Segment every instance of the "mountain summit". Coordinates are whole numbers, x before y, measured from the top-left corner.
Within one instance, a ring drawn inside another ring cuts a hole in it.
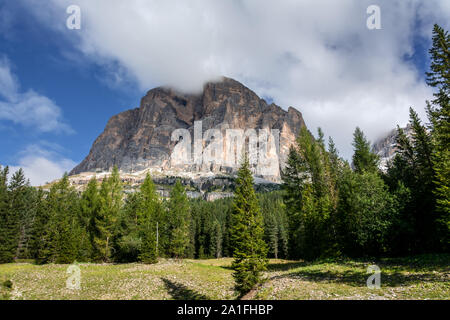
[[[279,133],[277,139],[276,157],[265,161],[276,167],[268,173],[254,170],[255,176],[272,176],[272,180],[279,180],[280,174],[279,168],[283,167],[290,146],[295,140],[301,127],[305,125],[302,114],[290,106],[287,112],[275,104],[268,104],[251,90],[235,80],[223,77],[221,81],[205,83],[202,93],[196,95],[181,93],[167,87],[160,87],[150,90],[142,99],[139,108],[126,111],[111,117],[102,133],[95,141],[87,157],[69,173],[73,175],[86,172],[100,172],[109,171],[115,164],[123,172],[131,173],[153,168],[160,170],[206,173],[233,173],[240,163],[231,163],[227,160],[230,155],[230,142],[226,138],[228,129],[240,129],[244,136],[244,145],[259,133],[259,137],[254,140],[256,148],[262,147],[260,129]],[[190,153],[205,154],[208,146],[215,138],[219,143],[220,149],[213,157],[213,162],[196,161]],[[191,162],[179,162],[180,144],[184,138],[186,158],[195,160]],[[190,137],[185,135],[178,139],[174,139],[174,130],[189,132]],[[204,138],[196,145],[195,138]]]

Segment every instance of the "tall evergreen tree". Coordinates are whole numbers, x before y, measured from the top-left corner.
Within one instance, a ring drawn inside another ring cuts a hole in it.
[[[30,254],[30,258],[32,258],[39,262],[39,251],[43,242],[46,228],[50,216],[49,211],[47,208],[47,197],[48,193],[41,188],[36,189],[35,202],[35,214],[31,232]]]
[[[0,165],[0,263],[8,263],[13,261],[14,255],[14,240],[17,234],[14,234],[17,230],[16,224],[14,220],[16,219],[10,215],[9,204],[8,179],[9,167],[2,168]]]
[[[272,192],[264,193],[258,195],[259,202],[264,222],[264,239],[268,246],[269,251],[268,252],[273,258],[287,258],[288,254],[288,229],[289,229],[285,206],[283,200],[281,193],[277,190]]]
[[[422,124],[416,112],[411,107],[410,112],[410,125],[412,133],[409,138],[402,128],[398,128],[397,145],[397,153],[393,161],[388,167],[387,174],[385,179],[391,190],[401,201],[399,205],[399,218],[396,222],[392,231],[393,239],[393,252],[402,254],[424,252],[435,249],[438,241],[436,230],[435,201],[433,179],[435,175],[432,160],[433,145],[430,134]]]
[[[87,239],[83,239],[85,251],[89,257],[94,259],[92,249],[95,243],[94,239],[95,239],[96,228],[95,227],[95,219],[99,217],[100,213],[101,203],[97,179],[95,176],[90,179],[86,188],[82,194],[80,199],[81,219],[81,224],[85,227]],[[89,244],[87,241],[84,240],[89,240]]]
[[[354,168],[356,172],[360,173],[365,172],[376,172],[378,169],[378,156],[371,152],[370,146],[370,142],[366,138],[364,134],[358,126],[353,135],[353,140],[354,154],[352,159],[352,163]]]
[[[323,142],[317,142],[306,128],[302,128],[295,147],[291,149],[288,159],[288,163],[283,173],[283,187],[286,191],[285,202],[289,219],[290,238],[290,246],[289,250],[291,258],[300,258],[313,259],[334,251],[334,238],[336,233],[331,222],[333,218],[337,204],[337,193],[332,172],[332,167],[329,154],[325,149]]]
[[[22,169],[19,169],[12,177],[9,185],[10,195],[10,203],[9,207],[12,215],[13,213],[17,222],[17,233],[14,244],[15,250],[14,254],[15,259],[22,258],[29,258],[29,247],[33,222],[35,213],[35,191],[29,184]]]
[[[141,199],[138,192],[135,192],[128,195],[125,201],[123,208],[120,213],[114,245],[115,251],[114,257],[117,262],[134,262],[139,260],[139,256],[141,252],[142,240],[139,233],[138,216],[139,209],[141,205]]]
[[[2,185],[0,195],[3,209],[0,208],[1,212],[0,222],[3,226],[3,233],[1,243],[2,248],[0,252],[0,260],[7,262],[12,262],[14,258],[18,258],[22,247],[26,247],[29,235],[29,227],[32,211],[32,199],[30,196],[30,190],[22,169],[20,169],[14,173],[9,184],[7,184],[8,167],[2,171],[0,182]]]
[[[284,169],[281,174],[283,182],[282,188],[284,189],[283,198],[285,205],[289,223],[289,252],[291,256],[295,256],[299,250],[298,248],[299,238],[298,228],[301,223],[301,210],[303,202],[302,196],[304,189],[304,182],[307,178],[304,171],[299,154],[295,146],[293,144],[289,150],[287,161]]]
[[[48,210],[49,218],[46,224],[42,236],[37,261],[40,263],[46,263],[50,262],[59,263],[72,263],[79,257],[81,229],[79,223],[79,207],[78,196],[74,188],[70,186],[68,175],[64,174],[63,178],[52,186],[46,200],[46,209]]]
[[[171,191],[169,200],[167,204],[168,212],[168,232],[169,236],[168,243],[168,251],[169,255],[177,259],[182,258],[186,256],[186,252],[190,243],[190,234],[191,214],[188,200],[185,189],[179,180],[177,180],[175,185]]]
[[[242,295],[254,288],[261,280],[261,272],[266,269],[267,259],[267,248],[263,238],[264,234],[263,225],[263,220],[253,186],[253,178],[249,166],[249,162],[247,154],[245,154],[237,176],[232,215],[231,236],[232,246],[234,250],[233,255],[234,259],[232,265],[234,271],[233,276],[235,280],[235,289]]]
[[[115,232],[122,205],[122,183],[117,166],[114,167],[110,176],[102,181],[99,193],[100,199],[100,207],[98,215],[92,220],[93,244],[94,255],[96,260],[106,261],[110,261],[112,256],[112,248],[114,232]]]
[[[450,37],[449,32],[435,24],[433,32],[432,47],[430,50],[431,61],[430,70],[427,74],[427,81],[428,85],[437,90],[434,101],[428,102],[428,113],[431,124],[431,128],[432,140],[434,148],[432,158],[435,175],[433,180],[435,184],[434,192],[436,196],[436,202],[438,213],[437,221],[441,227],[439,228],[442,247],[448,250],[450,243]]]
[[[161,204],[154,184],[149,173],[147,173],[146,177],[141,187],[138,195],[140,199],[140,204],[137,211],[138,223],[142,240],[141,252],[139,258],[146,263],[153,263],[157,262],[159,247],[158,249],[157,228],[159,228],[160,219],[162,212]]]

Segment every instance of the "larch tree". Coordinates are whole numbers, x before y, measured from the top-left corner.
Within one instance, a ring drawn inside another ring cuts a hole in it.
[[[93,229],[93,248],[96,256],[96,260],[107,261],[111,261],[112,251],[112,240],[119,216],[122,205],[122,183],[117,166],[114,166],[111,175],[107,178],[103,180],[100,189],[100,206],[99,213],[93,220],[92,231]]]

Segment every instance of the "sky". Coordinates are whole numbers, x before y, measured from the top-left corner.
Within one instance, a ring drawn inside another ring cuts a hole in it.
[[[409,107],[414,107],[425,121],[424,102],[432,97],[432,90],[426,85],[424,76],[429,64],[428,52],[433,24],[437,23],[450,30],[450,0],[370,0],[294,0],[269,1],[255,0],[157,0],[45,0],[0,0],[0,156],[0,165],[9,166],[12,172],[22,167],[34,186],[59,178],[65,171],[69,171],[87,155],[93,142],[103,130],[109,118],[119,112],[138,107],[141,98],[152,87],[168,85],[186,92],[200,92],[204,82],[227,76],[238,80],[264,98],[286,109],[291,106],[301,111],[308,127],[314,133],[320,126],[327,136],[332,136],[342,156],[350,160],[352,153],[352,133],[358,125],[373,143],[398,125],[407,125]],[[80,29],[67,29],[67,8],[71,5],[79,6],[81,14]],[[366,10],[371,4],[380,7],[381,29],[369,29],[366,22],[370,15]]]

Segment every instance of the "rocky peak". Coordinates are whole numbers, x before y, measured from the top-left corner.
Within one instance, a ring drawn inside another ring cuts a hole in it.
[[[208,129],[218,129],[225,138],[227,129],[279,129],[279,140],[278,165],[282,168],[286,159],[289,147],[295,140],[301,127],[305,125],[301,112],[290,106],[287,112],[275,104],[269,105],[254,92],[237,81],[225,77],[217,82],[205,83],[202,94],[186,94],[167,87],[160,87],[150,90],[141,100],[140,107],[126,111],[112,117],[108,122],[103,132],[95,141],[87,157],[76,167],[71,171],[71,175],[87,172],[102,172],[110,170],[116,164],[122,172],[133,172],[153,168],[165,170],[185,172],[210,172],[233,173],[238,167],[234,165],[225,165],[220,157],[226,157],[226,140],[223,144],[223,151],[217,161],[211,165],[187,164],[175,164],[172,155],[175,147],[179,141],[172,141],[172,133],[177,129],[185,129],[189,131],[193,141],[195,123],[201,121],[203,135]],[[279,170],[272,175],[271,180],[279,180]],[[203,147],[207,147],[207,141],[202,141]]]

